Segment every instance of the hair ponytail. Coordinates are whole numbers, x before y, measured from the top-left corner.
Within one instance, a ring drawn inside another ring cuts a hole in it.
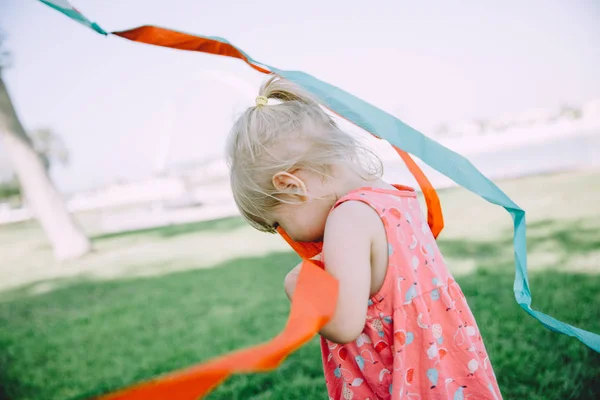
[[[259,96],[263,96],[268,99],[276,99],[282,102],[290,102],[292,101],[308,105],[318,105],[318,102],[313,98],[311,94],[289,81],[276,76],[273,76],[261,85],[259,92]]]

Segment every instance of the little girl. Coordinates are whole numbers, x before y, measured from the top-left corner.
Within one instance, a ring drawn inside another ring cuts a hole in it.
[[[329,399],[500,399],[501,395],[477,325],[460,288],[447,268],[419,206],[414,189],[390,185],[381,179],[381,162],[347,133],[343,132],[311,96],[288,81],[273,77],[262,86],[255,106],[248,109],[234,125],[228,142],[228,159],[231,171],[231,184],[236,203],[245,219],[259,231],[275,232],[279,226],[296,242],[323,242],[321,258],[326,270],[339,281],[339,297],[334,317],[320,332],[323,364]],[[288,298],[293,296],[300,264],[288,274],[284,284]]]

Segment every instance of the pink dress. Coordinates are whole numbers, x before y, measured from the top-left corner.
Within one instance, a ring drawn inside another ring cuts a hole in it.
[[[389,245],[389,261],[383,285],[378,293],[370,298],[365,328],[356,341],[345,345],[338,345],[321,337],[322,357],[329,399],[365,400],[386,399],[451,399],[455,400],[502,399],[491,364],[474,318],[460,288],[447,268],[420,208],[415,192],[411,189],[402,190],[363,188],[347,194],[335,206],[347,201],[360,201],[372,207],[382,219]],[[327,255],[323,254],[326,266]]]

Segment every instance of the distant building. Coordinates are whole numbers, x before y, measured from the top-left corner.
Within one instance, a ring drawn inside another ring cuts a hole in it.
[[[209,159],[181,164],[176,164],[169,167],[163,172],[163,175],[168,176],[176,176],[186,180],[187,184],[194,185],[205,184],[224,181],[228,180],[229,175],[227,163],[224,157],[215,157]]]

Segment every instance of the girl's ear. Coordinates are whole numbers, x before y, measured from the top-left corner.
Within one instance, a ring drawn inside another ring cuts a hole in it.
[[[272,179],[272,183],[277,191],[283,194],[300,196],[304,202],[308,198],[308,194],[306,186],[303,180],[291,173],[283,171],[274,174]]]

